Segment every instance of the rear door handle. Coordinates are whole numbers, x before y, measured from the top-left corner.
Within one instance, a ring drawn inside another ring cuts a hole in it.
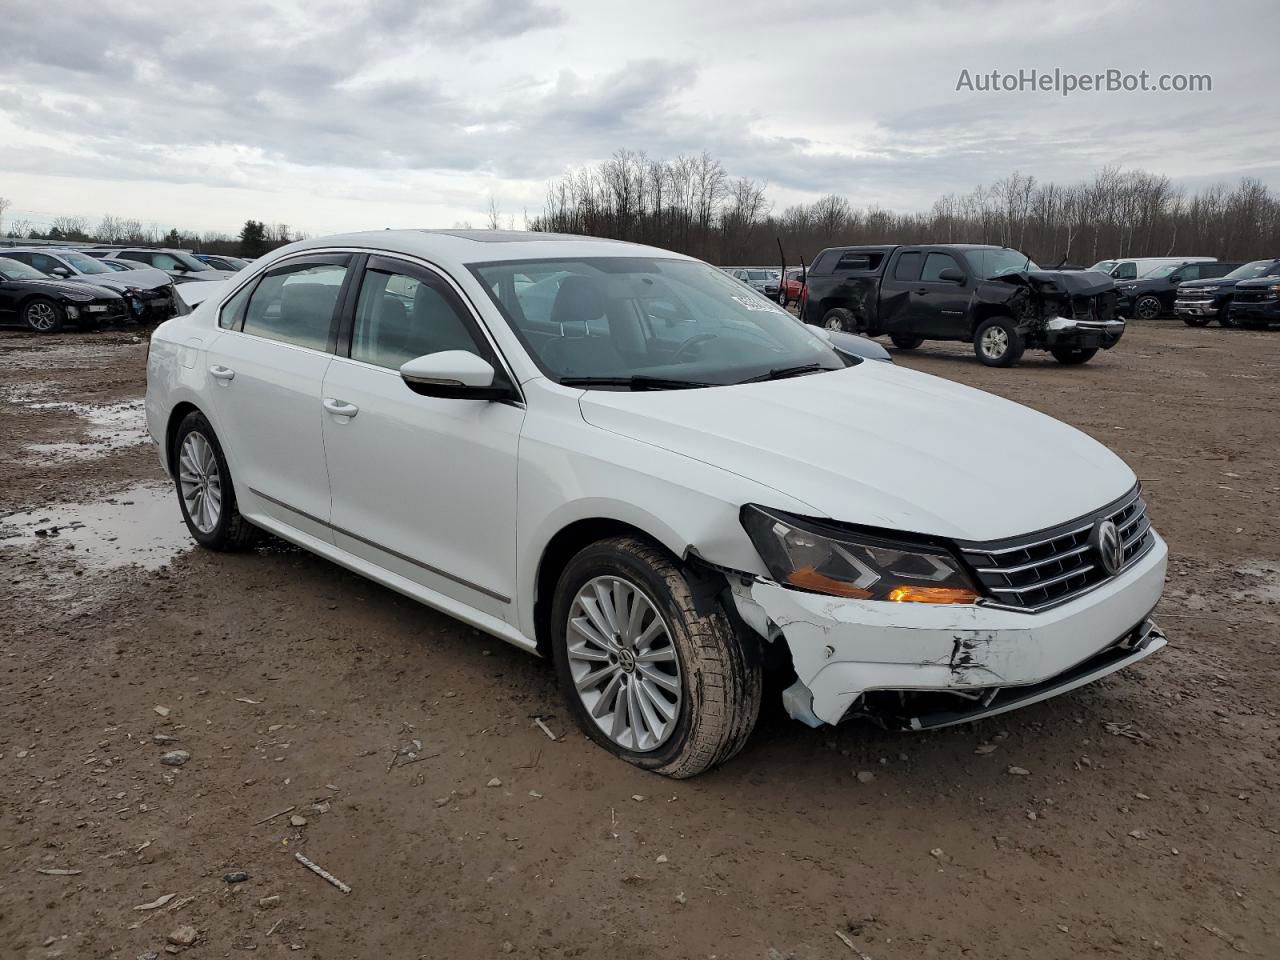
[[[324,398],[323,405],[326,411],[336,416],[353,417],[357,415],[360,408],[356,405],[332,398]]]
[[[226,381],[230,381],[234,379],[235,373],[232,369],[215,364],[208,367],[210,375],[219,380]]]

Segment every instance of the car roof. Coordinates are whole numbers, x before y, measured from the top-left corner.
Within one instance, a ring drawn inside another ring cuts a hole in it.
[[[695,259],[671,251],[634,243],[574,235],[520,231],[400,229],[349,233],[300,241],[275,250],[261,261],[277,259],[281,256],[306,250],[339,247],[387,251],[418,257],[446,266],[460,266],[493,262],[550,259],[571,259],[591,257],[639,257],[690,260]]]

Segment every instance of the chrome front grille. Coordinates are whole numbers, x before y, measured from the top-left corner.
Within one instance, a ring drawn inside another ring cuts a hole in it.
[[[1004,541],[961,545],[964,558],[972,566],[989,595],[988,605],[1030,612],[1036,612],[1074,599],[1124,571],[1151,548],[1155,540],[1142,496],[1136,491],[1096,513],[1046,531]],[[1120,536],[1122,561],[1115,575],[1106,571],[1094,542],[1094,530],[1099,522],[1108,519],[1115,523]]]

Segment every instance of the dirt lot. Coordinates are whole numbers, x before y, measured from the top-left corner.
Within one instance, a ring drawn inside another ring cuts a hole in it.
[[[1119,348],[1079,370],[1034,355],[1016,370],[986,370],[962,347],[931,346],[898,362],[1010,396],[1074,424],[1118,450],[1143,478],[1155,521],[1173,549],[1170,588],[1158,614],[1172,641],[1166,652],[1092,687],[996,720],[924,736],[887,734],[864,725],[810,732],[770,704],[747,751],[725,768],[690,782],[667,782],[614,761],[571,728],[547,665],[331,565],[275,542],[250,555],[224,556],[191,550],[152,448],[141,440],[144,341],[130,334],[36,336],[0,332],[0,656],[0,958],[164,956],[166,936],[185,924],[199,931],[192,957],[469,958],[498,956],[671,958],[1172,957],[1280,956],[1280,675],[1280,336],[1158,322],[1131,330]],[[352,887],[346,896],[294,861],[299,851]],[[191,754],[182,767],[160,762],[172,749]]]

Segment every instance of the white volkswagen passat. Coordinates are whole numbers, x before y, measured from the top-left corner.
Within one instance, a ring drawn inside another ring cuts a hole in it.
[[[1150,525],[1134,475],[1120,459],[1082,433],[1020,405],[868,357],[867,341],[812,329],[712,266],[667,251],[615,242],[538,233],[381,231],[293,243],[254,263],[193,312],[160,325],[150,345],[146,418],[193,538],[216,551],[244,548],[262,528],[518,646],[551,656],[570,709],[590,737],[627,761],[675,777],[691,776],[735,754],[750,734],[758,712],[765,665],[788,672],[783,700],[790,715],[813,726],[865,716],[897,729],[921,729],[992,715],[1072,689],[1152,654],[1166,641],[1149,617],[1162,591],[1168,549]]]

